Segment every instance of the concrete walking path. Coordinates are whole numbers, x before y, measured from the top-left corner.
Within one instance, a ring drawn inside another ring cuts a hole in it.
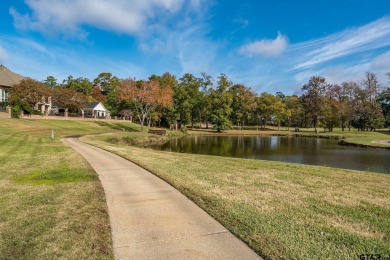
[[[113,240],[115,259],[258,259],[262,259],[245,244],[234,236],[225,228],[191,201],[167,183],[144,169],[121,157],[93,146],[81,142],[74,138],[67,138],[62,140],[83,156],[91,165],[98,174],[105,192],[107,202]]]

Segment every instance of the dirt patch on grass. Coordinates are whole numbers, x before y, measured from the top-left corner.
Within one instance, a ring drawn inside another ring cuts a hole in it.
[[[380,144],[389,145],[390,147],[390,140],[374,140],[376,141],[372,141],[372,143]]]

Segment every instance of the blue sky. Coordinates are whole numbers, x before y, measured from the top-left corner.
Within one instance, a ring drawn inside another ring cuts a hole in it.
[[[242,83],[260,93],[281,91],[287,94],[300,93],[300,88],[312,76],[324,76],[331,83],[362,79],[366,71],[375,72],[384,85],[388,80],[385,74],[390,71],[390,0],[352,0],[302,1],[282,0],[277,1],[243,0],[109,0],[0,0],[0,61],[15,72],[40,80],[52,74],[60,82],[69,75],[76,77],[86,77],[92,80],[101,72],[109,72],[121,78],[133,77],[141,79],[168,71],[179,77],[188,71],[198,76],[205,71],[216,79],[220,73],[225,73],[235,83]]]

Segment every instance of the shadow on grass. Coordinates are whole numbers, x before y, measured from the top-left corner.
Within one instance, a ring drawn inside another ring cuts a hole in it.
[[[389,135],[390,135],[390,129],[388,130],[383,130],[377,132],[384,134]]]
[[[118,130],[130,132],[139,132],[139,130],[133,126],[122,123],[109,123],[101,121],[99,121],[95,123],[99,125],[100,126],[107,127],[116,130]]]

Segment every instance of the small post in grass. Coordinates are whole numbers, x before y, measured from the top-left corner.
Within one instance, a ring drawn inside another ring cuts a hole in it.
[[[54,130],[52,128],[51,137],[54,141]]]

